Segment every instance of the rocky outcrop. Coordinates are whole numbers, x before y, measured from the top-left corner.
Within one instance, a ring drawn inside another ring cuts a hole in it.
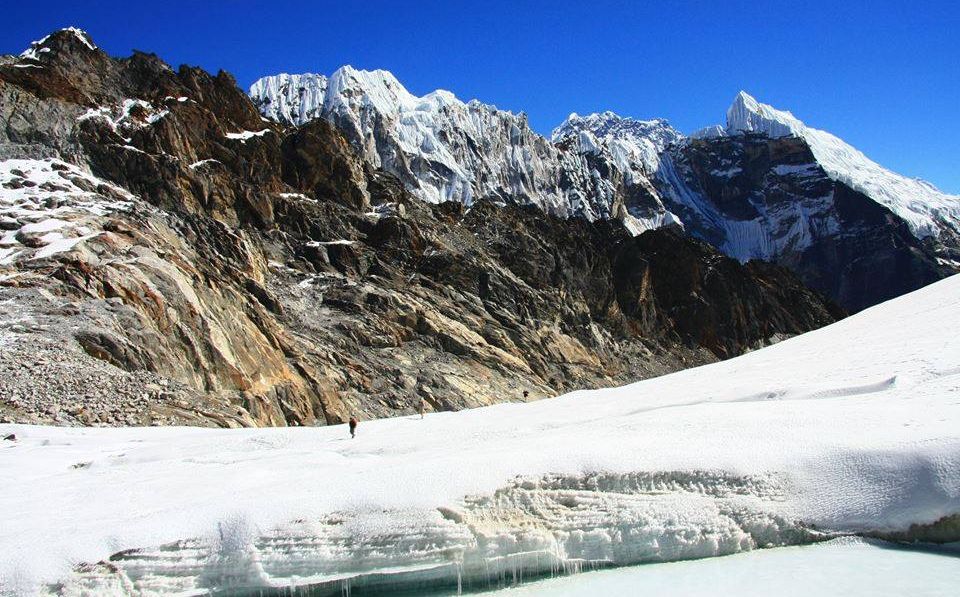
[[[742,265],[671,229],[633,236],[615,222],[557,218],[535,208],[488,202],[429,204],[411,196],[401,180],[358,155],[343,132],[322,119],[294,128],[264,121],[230,76],[183,67],[175,71],[146,53],[119,60],[106,56],[81,32],[64,30],[35,45],[26,55],[0,64],[0,111],[12,117],[2,140],[5,155],[0,172],[0,419],[75,424],[311,425],[343,422],[352,412],[364,418],[414,413],[422,400],[430,410],[452,410],[504,401],[542,398],[571,389],[621,383],[727,357],[830,322],[841,314],[789,273],[773,266]]]
[[[657,200],[646,202],[645,220],[657,226],[679,221],[690,235],[706,240],[725,254],[742,261],[763,260],[789,267],[806,283],[850,310],[859,310],[924,286],[956,271],[960,201],[926,185],[889,172],[830,134],[808,128],[790,115],[761,104],[741,93],[728,113],[728,128],[713,127],[685,139],[661,121],[637,121],[608,113],[580,117],[573,114],[552,136],[557,145],[595,159],[612,161],[619,172],[627,173],[620,192],[628,194],[632,187]]]
[[[574,114],[552,132],[551,143],[530,130],[524,118],[475,101],[465,103],[443,90],[415,98],[387,71],[358,71],[347,65],[328,77],[313,74],[264,76],[251,87],[250,94],[260,111],[274,121],[296,125],[322,119],[334,123],[368,162],[397,176],[415,196],[432,202],[457,201],[469,206],[480,197],[517,205],[534,205],[556,216],[619,220],[632,234],[676,224],[742,262],[757,258],[790,267],[801,279],[850,310],[858,310],[928,284],[960,269],[960,198],[942,193],[929,184],[892,173],[831,134],[808,127],[787,112],[775,110],[740,92],[728,111],[727,127],[708,127],[687,139],[663,120],[635,120],[607,112],[582,116]]]
[[[792,269],[806,284],[854,311],[894,298],[952,273],[911,232],[905,221],[882,205],[845,184],[831,179],[814,157],[807,143],[799,137],[771,138],[765,135],[735,135],[691,140],[674,148],[664,160],[658,177],[665,200],[683,220],[689,232],[708,241],[740,261],[755,259],[773,262]]]

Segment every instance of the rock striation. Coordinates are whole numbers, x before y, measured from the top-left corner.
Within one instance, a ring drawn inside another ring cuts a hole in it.
[[[614,219],[565,218],[533,204],[477,195],[469,202],[425,202],[391,169],[354,144],[357,131],[320,118],[296,126],[265,120],[230,75],[183,66],[175,70],[150,53],[112,59],[78,30],[61,30],[34,44],[24,55],[0,62],[0,301],[0,420],[72,424],[310,425],[414,413],[422,399],[430,410],[453,410],[506,401],[548,397],[570,389],[617,384],[724,358],[830,323],[843,314],[784,269],[765,264],[742,264],[670,227],[632,236]],[[477,147],[478,161],[496,149]],[[473,107],[494,120],[505,116]]]

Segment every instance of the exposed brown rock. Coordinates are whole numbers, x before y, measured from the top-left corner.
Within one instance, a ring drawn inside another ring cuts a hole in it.
[[[7,149],[34,158],[50,156],[89,167],[94,174],[135,194],[131,207],[93,219],[102,232],[49,259],[14,261],[6,270],[17,274],[0,283],[0,320],[14,312],[34,323],[0,326],[0,337],[12,343],[14,357],[0,359],[0,418],[68,424],[125,424],[302,425],[343,423],[352,412],[366,418],[415,413],[422,400],[433,410],[458,409],[505,401],[548,397],[567,390],[621,383],[727,357],[832,322],[840,313],[779,267],[737,263],[673,230],[659,230],[631,238],[617,223],[553,218],[532,208],[502,207],[480,200],[469,210],[458,204],[429,205],[411,199],[394,178],[363,163],[338,130],[321,120],[296,129],[265,123],[228,74],[211,76],[196,68],[169,69],[153,56],[139,53],[121,61],[59,39],[40,69],[0,66],[0,109],[25,113],[17,128],[6,132]],[[85,191],[105,199],[117,198],[118,190],[106,184]],[[47,356],[27,373],[17,364],[35,353]]]

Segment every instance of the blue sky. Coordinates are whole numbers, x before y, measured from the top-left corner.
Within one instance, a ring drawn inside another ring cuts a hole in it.
[[[86,2],[47,0],[39,10],[33,2],[6,3],[0,23],[0,53],[16,53],[53,29],[73,24],[87,30],[98,44],[113,55],[124,56],[133,48],[154,52],[175,66],[184,63],[231,71],[244,88],[261,75],[282,72],[331,72],[343,64],[391,70],[415,94],[445,87],[464,99],[476,98],[513,111],[526,111],[534,128],[546,134],[572,111],[583,113],[607,110],[641,118],[664,117],[683,132],[723,121],[726,108],[740,88],[764,102],[790,111],[811,125],[837,134],[882,164],[906,175],[924,177],[949,192],[960,193],[960,9],[953,2],[811,1],[801,2],[726,1],[650,2],[389,2],[200,2]]]

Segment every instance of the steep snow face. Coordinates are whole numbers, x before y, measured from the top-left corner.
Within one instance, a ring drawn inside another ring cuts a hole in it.
[[[626,226],[636,235],[645,230],[673,224],[681,224],[681,220],[663,204],[651,180],[660,167],[661,156],[667,148],[683,140],[683,135],[670,126],[666,120],[658,119],[645,121],[621,116],[608,111],[584,116],[572,113],[563,124],[553,130],[551,139],[555,145],[572,150],[604,165],[606,176],[612,180],[620,178],[617,186],[627,198],[625,205],[628,212],[633,218]],[[640,189],[641,201],[630,200],[634,189]]]
[[[723,143],[714,135],[705,135],[702,141],[689,143],[678,151],[663,152],[656,176],[658,188],[665,202],[671,206],[694,234],[709,241],[726,254],[743,262],[755,259],[774,261],[783,256],[800,253],[818,241],[841,233],[842,228],[835,204],[833,185],[824,172],[798,142],[796,147],[778,149],[776,159],[765,141],[749,144]]]
[[[625,172],[634,171],[638,166],[648,175],[653,174],[659,168],[659,156],[671,144],[681,141],[684,137],[663,119],[657,119],[646,121],[620,116],[611,111],[583,116],[574,113],[569,116],[566,121],[552,132],[551,140],[555,143],[571,142],[580,152],[598,152],[605,149],[620,169]]]
[[[327,77],[317,74],[305,73],[303,74],[282,74],[261,79],[254,83],[250,90],[251,97],[260,98],[259,107],[264,116],[277,121],[298,124],[302,124],[321,116],[324,96],[327,88]]]
[[[937,237],[946,229],[960,235],[960,196],[943,193],[927,181],[905,177],[884,168],[844,141],[827,132],[809,127],[790,113],[759,102],[742,90],[727,111],[727,134],[748,133],[760,133],[772,137],[796,136],[804,139],[809,145],[819,163],[833,179],[843,183],[877,201],[902,218],[918,238]]]
[[[954,276],[829,326],[734,359],[618,388],[577,392],[553,399],[361,423],[355,440],[344,427],[211,430],[191,428],[74,429],[0,424],[0,434],[15,433],[18,439],[0,446],[0,463],[12,490],[0,493],[0,553],[16,555],[0,563],[0,582],[8,589],[63,577],[67,593],[142,593],[314,585],[320,595],[360,586],[388,588],[483,586],[505,575],[702,557],[812,541],[846,533],[876,533],[919,537],[930,524],[945,542],[959,540],[954,516],[960,515],[960,322],[960,276]],[[77,562],[97,562],[128,548],[105,564],[73,568]]]
[[[336,124],[372,165],[396,174],[409,190],[427,202],[460,201],[468,206],[481,197],[510,203],[532,204],[559,216],[581,215],[590,219],[615,217],[618,209],[613,184],[578,154],[562,151],[529,128],[526,117],[475,101],[464,103],[448,91],[438,90],[419,98],[408,92],[392,74],[384,70],[364,71],[345,66],[327,78],[317,75],[280,75],[259,79],[249,91],[264,116],[299,125],[314,118],[324,118]]]

